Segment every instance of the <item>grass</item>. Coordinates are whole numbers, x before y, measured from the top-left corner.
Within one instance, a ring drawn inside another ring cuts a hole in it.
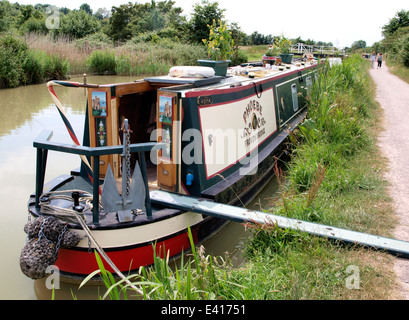
[[[87,38],[73,41],[66,37],[51,38],[50,36],[44,36],[35,34],[31,34],[25,37],[27,42],[31,49],[57,55],[67,60],[69,64],[69,75],[77,75],[85,73],[127,75],[160,75],[167,74],[172,66],[177,65],[197,65],[197,60],[206,57],[205,48],[201,45],[192,45],[173,42],[165,39],[155,43],[134,42],[131,40],[120,46],[114,47],[104,35],[92,35]]]
[[[374,101],[373,83],[368,74],[369,63],[357,57],[352,57],[343,62],[342,66],[324,69],[317,79],[309,101],[309,113],[307,121],[299,128],[294,137],[297,141],[293,158],[284,174],[277,170],[280,188],[278,196],[272,197],[271,204],[266,212],[385,236],[389,236],[395,222],[392,212],[392,203],[386,191],[387,184],[382,175],[386,163],[379,155],[376,138],[379,125],[380,109]],[[239,268],[233,268],[228,260],[205,255],[202,249],[196,250],[193,245],[193,258],[181,263],[176,269],[169,268],[167,259],[155,258],[155,265],[150,269],[143,268],[133,281],[144,289],[144,299],[184,299],[261,300],[271,299],[288,300],[310,300],[359,299],[363,300],[398,299],[394,291],[395,281],[392,265],[394,258],[385,253],[327,240],[296,231],[279,229],[274,224],[264,225],[247,224],[250,237],[242,247],[247,262]]]
[[[402,64],[392,59],[387,59],[386,61],[389,68],[389,71],[393,74],[397,76],[404,81],[408,83],[409,83],[409,68],[406,67]]]
[[[268,45],[259,45],[257,46],[250,46],[240,47],[240,50],[244,52],[247,56],[248,57],[248,61],[261,61],[264,54],[267,50],[268,49]]]

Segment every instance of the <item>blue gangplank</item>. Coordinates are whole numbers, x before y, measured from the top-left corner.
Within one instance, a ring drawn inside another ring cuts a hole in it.
[[[251,222],[263,224],[268,223],[277,225],[279,228],[295,230],[318,236],[351,244],[355,244],[366,247],[388,252],[399,257],[409,258],[409,242],[369,234],[305,221],[280,216],[235,206],[217,203],[204,199],[176,194],[160,190],[155,190],[150,192],[150,197],[153,204],[215,217],[243,223],[244,222]]]

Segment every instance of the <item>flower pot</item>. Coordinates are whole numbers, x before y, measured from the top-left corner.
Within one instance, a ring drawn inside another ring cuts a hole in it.
[[[291,64],[293,56],[293,54],[280,54],[281,59],[283,63]]]
[[[227,73],[227,71],[230,60],[222,61],[223,60],[218,61],[210,60],[198,60],[198,61],[201,66],[212,67],[215,71],[215,75],[218,76],[225,76]]]

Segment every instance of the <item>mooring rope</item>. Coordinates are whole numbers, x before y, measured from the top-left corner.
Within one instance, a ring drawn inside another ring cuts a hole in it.
[[[105,252],[99,244],[93,235],[91,231],[84,220],[84,219],[80,213],[72,209],[54,206],[51,205],[46,202],[42,202],[44,203],[40,203],[41,208],[41,212],[58,217],[64,219],[68,218],[70,219],[74,218],[80,225],[86,234],[88,238],[95,247],[99,253],[105,260],[120,278],[123,280],[133,289],[139,294],[143,295],[143,290],[139,289],[127,278],[123,274]],[[49,192],[43,195],[43,196],[47,195],[51,193],[56,193],[71,192],[69,191],[55,191],[53,192]],[[72,191],[76,191],[83,192],[78,190],[70,190]],[[65,198],[62,194],[61,198]]]

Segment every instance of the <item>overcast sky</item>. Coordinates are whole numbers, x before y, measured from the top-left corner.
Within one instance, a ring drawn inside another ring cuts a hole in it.
[[[236,22],[246,34],[250,34],[256,31],[265,35],[272,34],[273,36],[283,34],[289,38],[295,38],[299,36],[303,39],[311,39],[317,41],[331,42],[336,46],[340,47],[351,46],[356,40],[365,40],[368,46],[382,39],[382,27],[401,10],[409,11],[409,0],[371,1],[354,0],[332,1],[316,0],[312,1],[300,0],[287,0],[283,1],[271,0],[252,0],[248,1],[232,0],[219,0],[219,8],[226,9],[225,18],[230,22]],[[77,10],[82,3],[88,3],[94,12],[99,8],[109,8],[130,2],[126,0],[25,0],[15,1],[21,4],[28,4],[45,3]],[[177,6],[182,8],[185,15],[189,15],[192,11],[193,5],[201,0],[174,0]],[[144,0],[138,0],[139,3],[151,2]]]

